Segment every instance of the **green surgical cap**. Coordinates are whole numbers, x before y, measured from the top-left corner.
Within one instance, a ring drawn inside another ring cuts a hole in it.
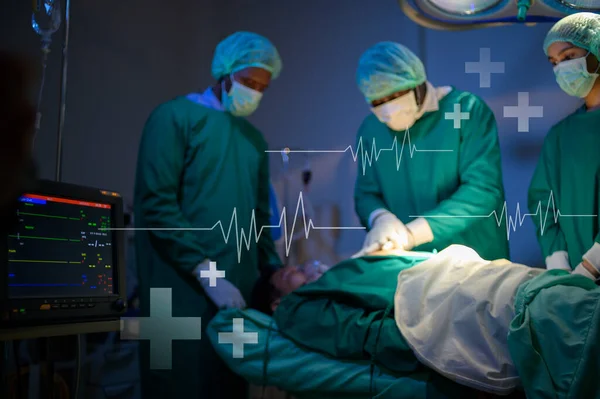
[[[592,13],[587,13],[583,12],[570,15],[562,19],[553,26],[546,36],[544,43],[544,51],[548,56],[548,49],[554,42],[567,42],[589,51],[600,59],[600,15]]]
[[[274,45],[266,38],[260,35],[249,32],[236,32],[226,38],[217,45],[212,64],[212,76],[217,80],[246,68],[252,67],[256,67],[264,69],[270,72],[273,80],[278,77],[282,68],[282,62],[278,52]]]
[[[426,81],[426,75],[424,66],[420,59],[405,46],[392,42],[381,42],[368,49],[360,58],[357,73],[357,82],[359,89],[369,102],[383,98],[399,91],[415,88]]]

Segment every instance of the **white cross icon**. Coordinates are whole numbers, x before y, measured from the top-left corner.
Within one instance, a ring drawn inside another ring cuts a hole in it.
[[[232,354],[233,358],[244,358],[244,344],[258,344],[258,332],[244,332],[244,319],[240,318],[233,318],[233,330],[229,333],[218,333],[218,340],[219,344],[233,344],[233,352]]]
[[[209,286],[211,287],[215,287],[217,283],[217,278],[225,278],[225,271],[218,270],[216,267],[216,262],[210,261],[209,264],[209,270],[201,270],[200,273],[200,278],[208,278],[209,280]]]
[[[172,340],[201,340],[201,317],[172,317],[172,288],[150,288],[150,317],[121,317],[122,326],[121,335],[121,340],[150,340],[150,370],[170,370],[172,366]]]
[[[494,73],[505,73],[505,62],[491,62],[491,48],[480,48],[480,60],[477,62],[465,62],[465,73],[478,73],[480,78],[480,88],[491,88],[491,75]]]
[[[470,113],[468,112],[461,112],[461,104],[454,104],[454,111],[452,112],[446,112],[445,115],[445,119],[448,120],[453,120],[453,124],[455,129],[459,129],[461,126],[461,121],[464,120],[469,120],[470,118]]]
[[[539,118],[543,117],[543,106],[531,106],[529,103],[529,92],[518,92],[518,106],[504,106],[504,118],[518,118],[518,132],[529,132],[529,126],[530,118]]]

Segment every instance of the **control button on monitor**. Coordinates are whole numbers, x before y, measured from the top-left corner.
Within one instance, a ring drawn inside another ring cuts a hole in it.
[[[51,305],[49,304],[43,304],[40,306],[40,310],[49,310],[51,309]]]

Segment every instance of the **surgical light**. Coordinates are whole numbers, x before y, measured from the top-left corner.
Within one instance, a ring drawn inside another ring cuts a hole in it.
[[[502,0],[483,0],[479,1],[467,0],[430,0],[431,4],[444,12],[454,15],[473,15],[489,9],[496,6],[502,2]]]
[[[399,4],[406,15],[415,22],[427,28],[445,30],[463,30],[504,25],[516,23],[535,23],[548,22],[553,23],[568,15],[579,12],[595,12],[600,13],[600,0],[399,0]]]
[[[570,7],[575,9],[588,11],[595,10],[600,10],[600,1],[596,0],[557,0],[557,3],[567,7]]]

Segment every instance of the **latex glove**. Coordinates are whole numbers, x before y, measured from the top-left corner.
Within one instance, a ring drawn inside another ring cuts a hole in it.
[[[584,254],[582,258],[582,262],[577,266],[573,272],[573,274],[579,274],[584,276],[592,280],[596,281],[600,280],[600,244],[594,242],[594,245]]]
[[[581,275],[594,281],[596,281],[597,277],[592,274],[583,264],[583,262],[582,262],[573,270],[572,274],[576,274]]]
[[[208,297],[219,309],[230,308],[238,308],[242,309],[246,307],[245,301],[239,289],[230,282],[224,278],[226,272],[218,270],[218,271],[222,277],[216,279],[216,284],[211,287],[211,279],[206,277],[206,273],[211,269],[211,263],[215,264],[209,260],[206,260],[197,266],[195,270],[196,276]],[[212,268],[216,268],[216,265]]]
[[[568,253],[565,251],[556,251],[545,259],[546,267],[547,270],[559,269],[569,271],[570,273],[571,269]]]
[[[367,234],[363,247],[364,248],[372,248],[377,245],[381,248],[388,242],[392,242],[392,247],[388,249],[400,249],[409,250],[414,247],[412,235],[406,227],[396,216],[389,212],[385,212],[375,218],[371,229]]]

